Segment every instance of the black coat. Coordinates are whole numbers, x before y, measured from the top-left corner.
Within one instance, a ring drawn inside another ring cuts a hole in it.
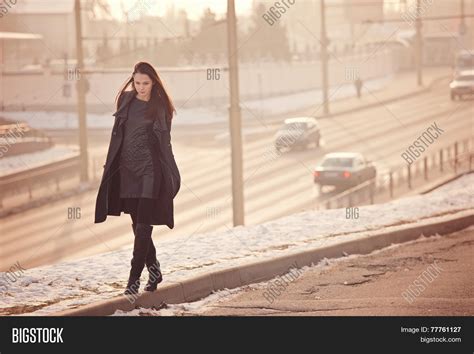
[[[164,107],[160,106],[159,115],[153,124],[153,130],[158,142],[156,153],[161,163],[161,167],[162,175],[158,198],[154,200],[152,215],[152,225],[167,225],[171,230],[174,226],[174,209],[173,200],[180,188],[181,182],[180,173],[175,161],[171,143],[171,121],[167,119]],[[134,91],[126,91],[119,101],[118,108],[114,115],[115,119],[103,174],[96,201],[95,218],[95,223],[100,223],[106,220],[108,214],[118,216],[121,214],[120,205],[120,190],[119,153],[123,138],[123,124],[127,118],[127,108],[134,95]]]

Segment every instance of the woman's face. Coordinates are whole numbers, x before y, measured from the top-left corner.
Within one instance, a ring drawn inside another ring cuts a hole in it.
[[[135,73],[134,76],[134,86],[137,92],[140,99],[148,101],[150,97],[152,88],[152,81],[150,77],[146,74],[139,73]]]

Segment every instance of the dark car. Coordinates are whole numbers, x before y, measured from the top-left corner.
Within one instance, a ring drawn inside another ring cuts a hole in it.
[[[463,95],[474,94],[474,70],[466,70],[458,73],[454,79],[450,84],[450,94],[451,100],[455,100],[457,96],[462,99]]]
[[[320,130],[316,119],[311,117],[299,117],[297,118],[291,118],[285,119],[284,124],[275,135],[275,147],[278,151],[285,150],[290,150],[296,147],[307,147],[313,144],[318,148],[320,144]]]
[[[368,180],[375,178],[376,174],[376,169],[370,161],[366,160],[362,154],[358,153],[339,152],[337,153],[330,153],[325,155],[322,161],[315,169],[313,173],[314,183],[319,184],[320,188],[321,188],[325,185],[335,186],[337,188],[349,188],[360,184]]]

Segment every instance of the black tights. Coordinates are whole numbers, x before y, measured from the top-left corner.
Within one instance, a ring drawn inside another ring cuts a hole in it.
[[[152,237],[150,236],[148,249],[145,262],[147,268],[151,267],[157,260],[156,255],[156,249],[154,245]],[[131,212],[130,214],[132,221],[133,225],[136,227],[138,224],[138,218],[136,212]]]

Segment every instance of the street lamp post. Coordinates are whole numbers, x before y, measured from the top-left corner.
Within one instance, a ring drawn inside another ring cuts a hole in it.
[[[235,5],[234,0],[228,0],[227,5],[227,23],[228,45],[229,76],[230,88],[230,97],[229,122],[231,142],[232,178],[233,226],[244,225],[244,207],[243,184],[242,151],[241,122],[241,116],[239,102],[238,62],[237,49],[237,35],[236,24]]]
[[[418,86],[422,86],[423,84],[422,70],[423,62],[423,47],[422,30],[421,11],[420,4],[420,0],[417,0],[416,5],[416,24],[415,22],[416,30],[416,43],[415,54],[417,77],[417,82]]]
[[[86,108],[85,91],[85,78],[83,74],[83,70],[84,66],[83,61],[82,32],[81,13],[80,0],[75,0],[75,10],[76,48],[77,66],[78,76],[76,77],[77,81],[77,103],[78,109],[79,131],[80,159],[81,163],[80,172],[80,178],[81,182],[86,182],[89,180],[88,173],[88,163],[87,140]]]
[[[326,27],[325,4],[325,0],[320,0],[321,24],[321,58],[320,58],[322,74],[322,89],[323,109],[324,115],[329,115],[329,105],[328,82],[328,47],[329,41],[327,35]]]

